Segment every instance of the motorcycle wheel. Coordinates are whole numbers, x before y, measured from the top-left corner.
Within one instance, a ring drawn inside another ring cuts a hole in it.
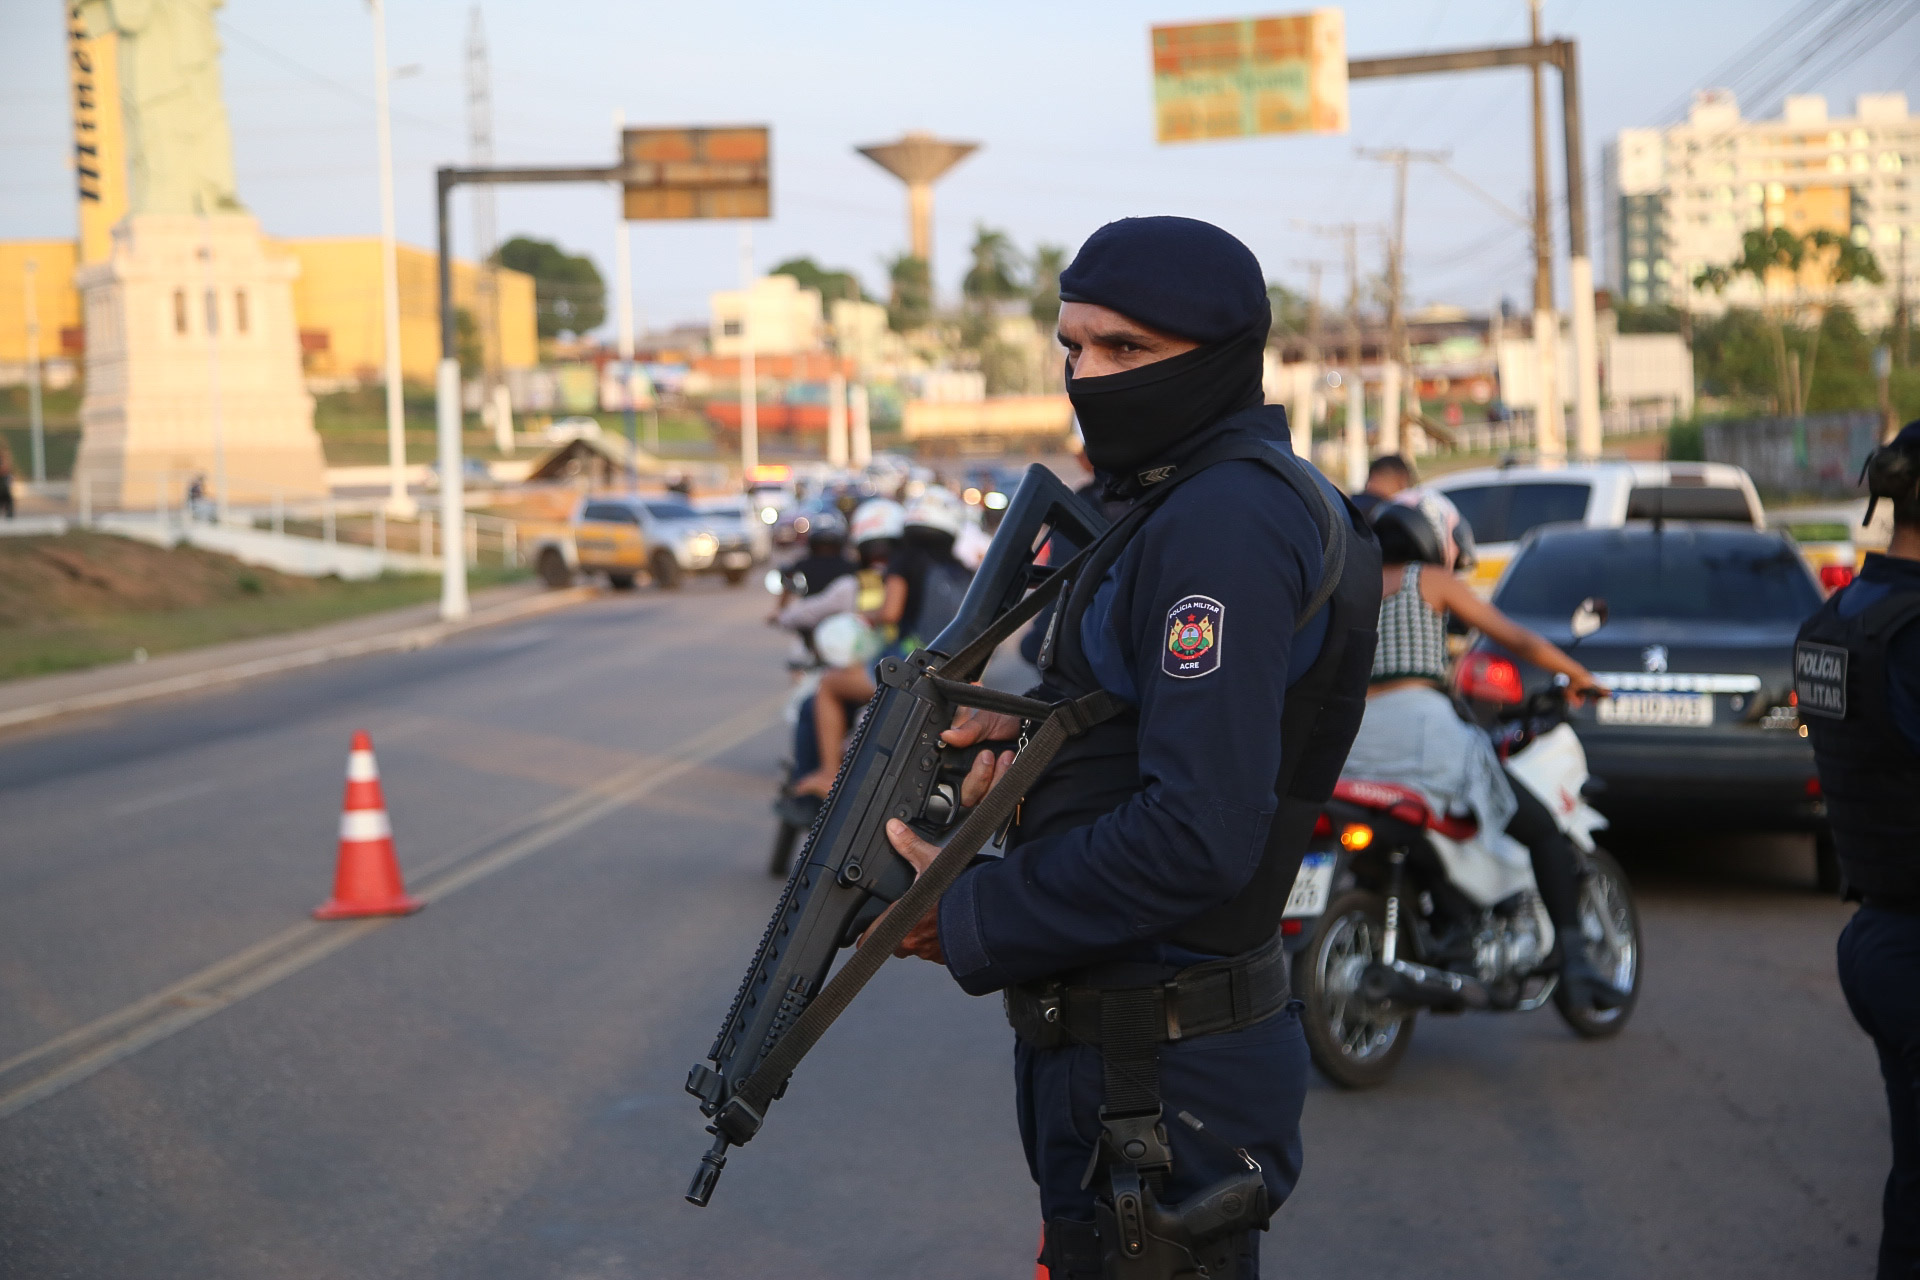
[[[1360,993],[1361,979],[1369,964],[1381,959],[1384,936],[1384,898],[1359,889],[1334,895],[1294,967],[1295,994],[1304,1002],[1303,1027],[1314,1065],[1334,1084],[1354,1091],[1383,1085],[1406,1052],[1412,1036],[1416,1012],[1366,1000]]]
[[[1582,932],[1595,967],[1627,995],[1625,1002],[1616,1008],[1602,1010],[1586,1004],[1576,1004],[1565,986],[1557,986],[1552,997],[1556,1009],[1572,1031],[1585,1038],[1599,1039],[1616,1035],[1627,1022],[1637,1001],[1642,973],[1642,947],[1640,925],[1630,886],[1619,864],[1605,851],[1597,847],[1589,857],[1589,873],[1581,885],[1579,906]]]

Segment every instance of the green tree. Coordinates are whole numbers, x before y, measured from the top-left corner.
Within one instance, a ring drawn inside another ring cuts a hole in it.
[[[455,310],[455,354],[464,380],[479,377],[483,367],[484,353],[480,330],[472,309],[458,306]]]
[[[971,264],[962,282],[962,293],[976,309],[988,310],[995,304],[1022,296],[1024,291],[1020,282],[1023,266],[1020,253],[1007,233],[976,223],[976,236],[969,255]]]
[[[857,277],[847,270],[831,270],[820,266],[808,255],[786,261],[774,267],[769,274],[785,274],[793,277],[802,289],[812,289],[820,293],[824,307],[830,310],[832,302],[839,300],[865,301],[865,296]]]
[[[1667,333],[1681,333],[1685,330],[1684,316],[1679,307],[1664,304],[1638,305],[1616,303],[1614,307],[1618,332],[1624,334]]]
[[[1272,318],[1272,333],[1277,334],[1304,334],[1307,329],[1308,300],[1304,295],[1276,282],[1269,282],[1268,293]]]
[[[1027,288],[1030,315],[1044,334],[1051,335],[1057,328],[1061,302],[1059,294],[1059,277],[1069,260],[1067,251],[1063,246],[1040,244],[1035,247],[1030,262],[1030,275]]]
[[[606,288],[602,277],[590,257],[569,254],[552,242],[517,236],[503,243],[493,257],[497,265],[532,276],[535,286],[537,327],[540,337],[551,338],[563,332],[584,333],[600,326],[606,319]]]
[[[927,262],[910,254],[902,254],[886,262],[891,289],[888,307],[889,326],[896,332],[909,333],[926,328],[933,319],[933,301],[929,268]]]
[[[1743,236],[1741,254],[1729,263],[1707,266],[1694,278],[1694,287],[1721,293],[1742,275],[1753,279],[1764,295],[1768,276],[1775,271],[1786,271],[1793,285],[1790,297],[1785,303],[1768,297],[1761,310],[1770,328],[1774,359],[1774,379],[1778,412],[1793,415],[1805,412],[1816,370],[1821,325],[1814,325],[1804,364],[1796,370],[1798,352],[1789,353],[1786,332],[1788,325],[1797,319],[1803,303],[1801,284],[1803,266],[1813,261],[1828,287],[1859,281],[1877,283],[1885,279],[1870,250],[1833,231],[1819,228],[1803,238],[1784,226],[1749,230]]]

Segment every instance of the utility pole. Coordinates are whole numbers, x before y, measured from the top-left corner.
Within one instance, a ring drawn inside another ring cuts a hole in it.
[[[1384,363],[1380,447],[1382,453],[1399,452],[1402,446],[1402,425],[1407,419],[1404,401],[1407,385],[1411,383],[1410,358],[1404,315],[1404,252],[1407,167],[1412,160],[1443,163],[1451,154],[1444,151],[1413,151],[1403,147],[1373,150],[1359,149],[1359,156],[1393,165],[1395,173],[1394,216],[1387,247],[1387,269],[1389,293],[1388,332]]]
[[[624,413],[624,431],[629,450],[628,477],[630,492],[638,492],[637,458],[638,442],[636,411],[634,403],[634,350],[635,340],[630,245],[630,223],[625,216],[623,195],[616,224],[615,269],[617,280],[617,335],[622,406]],[[613,116],[616,139],[624,139],[624,114],[617,110]]]
[[[1350,491],[1358,491],[1365,483],[1368,464],[1368,447],[1365,416],[1365,392],[1362,368],[1363,343],[1359,316],[1361,295],[1359,270],[1358,237],[1362,227],[1356,223],[1321,225],[1297,222],[1296,226],[1318,235],[1340,238],[1343,242],[1348,281],[1346,312],[1348,363],[1343,379],[1346,395],[1344,437],[1344,463],[1346,486]]]
[[[1533,336],[1537,362],[1536,449],[1542,466],[1557,466],[1565,463],[1566,451],[1561,392],[1558,387],[1558,318],[1554,308],[1550,219],[1550,184],[1547,153],[1544,83],[1540,62],[1529,64],[1532,110],[1533,194],[1535,267]],[[1537,48],[1541,43],[1541,0],[1528,0],[1531,44]],[[1582,163],[1581,157],[1569,155],[1567,162],[1570,171]]]
[[[25,321],[27,348],[31,457],[31,476],[37,491],[46,484],[44,427],[37,305],[37,261],[31,257],[25,261]]]
[[[373,22],[377,137],[380,192],[385,401],[388,444],[389,493],[385,509],[390,516],[405,518],[416,515],[416,507],[407,490],[404,426],[403,381],[398,298],[396,231],[389,94],[391,79],[387,60],[384,0],[369,0]]]
[[[1315,424],[1315,408],[1324,387],[1322,357],[1322,326],[1323,322],[1321,300],[1322,272],[1325,264],[1317,260],[1296,260],[1295,264],[1307,269],[1309,281],[1307,304],[1304,362],[1311,371],[1311,377],[1306,388],[1304,412],[1300,415],[1305,423],[1305,438],[1309,447],[1301,456],[1311,457],[1312,430]]]
[[[1360,288],[1358,258],[1358,227],[1348,223],[1345,228],[1345,254],[1349,285],[1346,316],[1349,348],[1346,395],[1347,404],[1344,436],[1347,489],[1356,493],[1365,485],[1368,461],[1365,416],[1365,399],[1362,366],[1362,338],[1359,317]]]
[[[754,471],[758,465],[757,389],[751,318],[752,297],[755,273],[750,223],[742,221],[740,249],[741,287],[740,354],[741,460],[743,485],[751,485]]]

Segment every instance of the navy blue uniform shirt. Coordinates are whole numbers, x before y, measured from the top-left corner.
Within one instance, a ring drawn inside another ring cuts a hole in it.
[[[1920,753],[1920,622],[1909,622],[1890,635],[1887,642],[1886,671],[1889,705],[1894,722],[1916,753]],[[1868,553],[1859,578],[1842,592],[1838,610],[1842,618],[1855,617],[1896,590],[1920,590],[1920,561]]]
[[[1327,626],[1325,609],[1296,636],[1296,618],[1321,576],[1322,541],[1313,517],[1290,485],[1257,461],[1222,461],[1180,485],[1145,522],[1101,585],[1081,621],[1082,647],[1102,686],[1137,708],[1140,791],[1090,824],[1016,845],[1004,859],[983,861],[963,874],[941,900],[940,938],[950,972],[973,995],[1114,958],[1192,962],[1158,941],[1245,887],[1259,863],[1275,808],[1284,692],[1313,665]],[[1337,504],[1339,492],[1320,480]]]

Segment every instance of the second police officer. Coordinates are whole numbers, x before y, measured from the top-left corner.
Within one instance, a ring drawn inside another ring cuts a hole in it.
[[[1379,558],[1366,524],[1334,487],[1291,455],[1284,409],[1264,407],[1261,372],[1271,316],[1264,276],[1252,252],[1222,229],[1192,219],[1122,219],[1095,232],[1060,278],[1068,392],[1107,494],[1130,504],[1067,589],[1041,651],[1042,695],[1053,701],[1105,688],[1128,710],[1071,742],[1027,795],[1000,859],[983,860],[963,874],[900,950],[944,963],[968,993],[1003,992],[1015,1031],[1018,1124],[1046,1222],[1042,1256],[1053,1280],[1200,1275],[1250,1280],[1258,1274],[1258,1234],[1298,1178],[1308,1056],[1276,931],[1315,818],[1337,776],[1362,713],[1379,606]],[[1010,716],[967,714],[946,737],[957,746],[1019,734]],[[970,804],[1013,760],[981,753],[965,792]],[[889,839],[919,868],[938,850],[895,822]],[[1243,1182],[1200,1206],[1198,1194],[1238,1175]],[[1185,1200],[1193,1211],[1182,1226],[1167,1210]]]
[[[1800,630],[1794,651],[1797,706],[1810,736],[1842,876],[1861,905],[1838,940],[1839,977],[1849,1008],[1875,1043],[1889,1100],[1893,1158],[1883,1197],[1883,1232],[1877,1270],[1880,1280],[1920,1276],[1920,805],[1920,548],[1920,421],[1915,421],[1869,458],[1865,471],[1871,507],[1884,500],[1893,508],[1893,537],[1885,555],[1869,554],[1857,581],[1835,594]]]

